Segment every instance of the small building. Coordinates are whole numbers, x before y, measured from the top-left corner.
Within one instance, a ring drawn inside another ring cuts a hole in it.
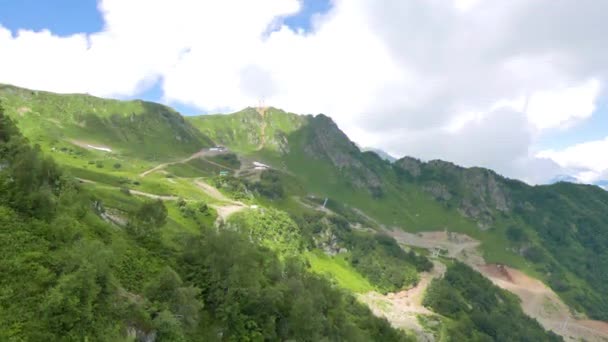
[[[227,171],[220,171],[219,174],[219,176],[223,176],[222,177],[230,175],[229,174],[229,172]]]
[[[265,170],[270,168],[271,167],[267,165],[256,161],[254,161],[253,164],[255,170]]]
[[[220,145],[209,148],[209,151],[214,152],[222,152],[226,150],[226,148],[222,146],[218,146]]]

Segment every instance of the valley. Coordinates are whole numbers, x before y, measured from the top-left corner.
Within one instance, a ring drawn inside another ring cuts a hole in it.
[[[192,337],[204,331],[218,331],[237,338],[285,333],[284,338],[310,333],[303,323],[296,329],[269,312],[261,319],[252,308],[270,302],[281,309],[294,306],[303,312],[288,311],[293,323],[300,317],[317,317],[336,301],[336,315],[346,326],[318,328],[325,333],[344,334],[354,325],[353,340],[378,339],[381,335],[394,340],[444,341],[450,336],[500,339],[508,330],[499,319],[489,323],[482,317],[512,317],[523,332],[549,339],[608,341],[608,304],[602,270],[606,266],[608,194],[591,187],[565,184],[533,187],[480,168],[465,169],[444,161],[425,162],[406,157],[390,163],[373,152],[361,152],[327,115],[299,115],[272,108],[248,108],[233,114],[183,117],[170,108],[146,102],[105,100],[83,95],[58,95],[1,85],[0,100],[8,116],[36,152],[53,159],[76,182],[83,209],[60,209],[81,214],[61,218],[81,232],[72,235],[99,244],[114,257],[107,268],[117,292],[126,291],[134,299],[126,316],[117,317],[104,329],[118,335],[127,326],[141,333],[162,332],[161,324],[155,320],[161,312],[185,316],[163,299],[156,299],[144,285],[159,276],[178,277],[179,288],[196,288],[201,306],[191,327],[183,321],[171,323],[176,333]],[[237,297],[247,303],[246,295],[256,296],[256,306],[235,308],[230,315],[224,313]],[[464,285],[454,274],[463,267],[484,277],[471,276]],[[299,287],[289,287],[278,274],[292,274]],[[72,201],[46,189],[54,204]],[[301,290],[308,302],[289,302]],[[17,167],[13,154],[5,154],[8,165]],[[214,297],[235,288],[234,297]],[[14,198],[0,203],[13,211]],[[326,295],[322,300],[312,294],[313,287]],[[61,226],[50,216],[50,227]],[[28,319],[10,324],[16,329]],[[175,275],[162,275],[167,266]],[[0,314],[0,322],[10,322]]]

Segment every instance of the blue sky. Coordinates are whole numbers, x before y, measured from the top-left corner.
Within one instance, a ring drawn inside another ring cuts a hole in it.
[[[598,100],[595,110],[590,118],[564,130],[558,130],[543,134],[538,142],[539,149],[562,149],[572,145],[586,142],[592,140],[599,140],[605,138],[608,132],[608,99],[605,93]]]
[[[0,0],[0,23],[14,32],[20,29],[40,30],[47,29],[58,35],[64,36],[77,33],[91,33],[100,31],[103,26],[103,20],[97,8],[97,0]],[[303,0],[301,12],[283,19],[284,24],[294,29],[310,30],[311,16],[320,13],[325,13],[331,9],[331,0]]]
[[[14,32],[20,29],[40,30],[47,29],[58,35],[64,36],[76,33],[91,33],[100,31],[103,26],[103,20],[97,8],[97,1],[93,0],[0,0],[0,24]]]
[[[10,29],[14,35],[18,30],[23,29],[38,31],[46,29],[61,37],[79,33],[95,33],[103,29],[103,19],[98,9],[96,0],[0,0],[0,24],[6,28]],[[314,15],[326,13],[331,9],[331,0],[303,0],[300,11],[296,14],[282,18],[282,22],[293,30],[302,30],[306,32],[311,30],[311,22]],[[161,101],[162,95],[161,81],[159,80],[143,92],[126,98],[135,98],[158,102]],[[201,110],[189,105],[172,101],[171,105],[183,114],[188,115],[200,114]]]

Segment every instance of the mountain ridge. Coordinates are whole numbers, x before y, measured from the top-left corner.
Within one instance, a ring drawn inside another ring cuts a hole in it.
[[[121,223],[131,196],[144,193],[168,201],[169,235],[193,231],[189,217],[198,218],[194,204],[203,200],[213,209],[238,203],[240,213],[230,227],[247,229],[270,249],[297,250],[302,245],[328,255],[328,259],[308,257],[318,268],[321,262],[330,263],[331,271],[356,274],[342,279],[365,279],[386,291],[415,281],[420,255],[429,255],[407,247],[412,254],[403,254],[398,244],[383,236],[395,230],[412,233],[444,231],[448,237],[464,234],[480,241],[479,253],[487,263],[499,263],[519,269],[544,281],[576,311],[607,320],[606,276],[599,272],[607,260],[608,230],[603,222],[608,222],[608,195],[597,187],[564,183],[535,186],[504,177],[491,170],[477,167],[466,168],[440,160],[426,162],[410,157],[403,157],[391,163],[372,151],[361,151],[328,115],[298,115],[274,108],[248,108],[231,114],[185,117],[163,106],[142,107],[134,114],[138,102],[108,101],[107,107],[100,108],[101,116],[92,115],[91,122],[102,121],[96,126],[99,140],[78,124],[84,95],[17,95],[31,91],[25,89],[8,91],[0,86],[0,98],[8,114],[29,139],[79,178],[111,207],[105,217],[119,217],[113,221]],[[302,230],[303,241],[292,242],[293,236],[276,235],[260,229],[260,224],[272,226],[275,221],[293,233],[294,224]],[[399,267],[387,268],[386,272],[395,276],[393,280],[386,279],[377,269],[401,264],[408,274],[392,273]],[[273,215],[272,222],[248,212],[260,206]],[[229,202],[211,197],[208,188],[216,188],[230,198]],[[138,122],[138,114],[150,119],[132,127],[130,121]],[[217,144],[226,147],[226,151],[211,151]],[[147,129],[124,132],[124,126]],[[357,288],[369,288],[369,284],[359,281]],[[139,141],[146,149],[128,146]],[[29,104],[31,111],[23,112],[22,108]],[[73,139],[87,139],[76,143]]]

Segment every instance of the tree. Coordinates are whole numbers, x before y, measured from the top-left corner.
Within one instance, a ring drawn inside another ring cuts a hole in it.
[[[167,266],[160,273],[157,278],[147,285],[144,291],[149,300],[156,303],[162,310],[168,310],[172,313],[188,328],[194,328],[198,322],[199,316],[199,311],[203,308],[203,304],[196,298],[200,295],[200,289],[190,286],[183,286],[183,282],[179,276],[174,270]]]
[[[165,225],[168,213],[167,209],[162,201],[158,199],[159,200],[143,203],[130,221],[128,227],[131,232],[138,237],[142,237],[157,232],[159,228]]]

